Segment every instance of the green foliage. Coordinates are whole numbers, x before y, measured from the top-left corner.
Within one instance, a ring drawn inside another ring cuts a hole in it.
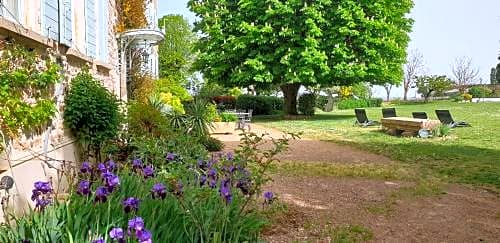
[[[313,116],[315,112],[316,99],[316,95],[311,93],[307,94],[304,94],[299,97],[298,109],[300,113],[309,116]]]
[[[283,101],[280,97],[266,96],[260,96],[242,95],[237,98],[236,103],[236,108],[243,110],[253,110],[253,115],[271,115],[282,110],[283,108]]]
[[[317,95],[316,99],[316,103],[315,107],[322,110],[325,110],[325,108],[328,102],[328,96],[321,95]]]
[[[235,115],[231,113],[221,113],[220,116],[222,122],[234,122],[238,120],[238,117]]]
[[[364,83],[357,83],[352,86],[352,94],[357,97],[366,99],[370,98],[370,87],[368,84]]]
[[[383,100],[379,98],[376,98],[372,99],[346,99],[342,100],[337,104],[337,108],[341,110],[370,107],[381,107]]]
[[[448,78],[445,76],[432,75],[434,76],[423,76],[417,77],[416,85],[418,89],[417,92],[422,95],[425,99],[427,102],[431,95],[442,95],[446,90],[450,89],[453,85],[453,81],[452,81]]]
[[[490,97],[493,93],[494,92],[490,89],[486,87],[480,86],[474,86],[469,89],[468,93],[474,97],[472,98],[485,98]]]
[[[169,134],[169,129],[170,127],[167,118],[161,113],[159,109],[153,106],[149,103],[144,104],[136,101],[131,101],[128,106],[127,117],[128,127],[128,131],[130,135],[136,136],[151,135],[156,137],[160,137]]]
[[[214,121],[218,116],[217,107],[216,105],[212,103],[208,103],[207,106],[207,110],[206,117],[207,115],[207,120],[212,121]]]
[[[194,59],[195,55],[192,49],[197,38],[188,21],[182,15],[166,15],[159,19],[159,27],[165,31],[165,39],[159,46],[159,58],[160,78],[167,78],[175,80],[177,84],[185,85],[188,81],[188,78],[192,75],[191,64]]]
[[[243,94],[243,93],[240,88],[236,87],[229,89],[228,94],[229,96],[238,97]]]
[[[202,140],[202,142],[204,147],[210,152],[216,152],[221,151],[224,147],[224,143],[221,141],[215,138],[211,137],[208,137]]]
[[[500,83],[500,80],[497,81],[497,72],[500,72],[500,69],[497,70],[496,66],[495,68],[494,66],[491,70],[490,77],[490,84],[493,84]],[[500,75],[499,76],[500,78]]]
[[[187,124],[188,126],[186,131],[187,133],[199,138],[203,138],[209,136],[210,131],[213,127],[213,122],[214,118],[213,114],[213,106],[210,109],[209,106],[213,105],[208,103],[202,100],[196,100],[187,106]]]
[[[410,40],[409,35],[413,22],[408,16],[413,4],[412,0],[394,1],[362,1],[352,0],[330,1],[316,1],[308,5],[301,1],[257,1],[253,0],[235,1],[204,1],[190,0],[188,5],[200,20],[195,24],[195,31],[199,31],[205,36],[195,45],[201,54],[195,63],[195,68],[203,72],[204,77],[228,87],[246,87],[253,84],[256,89],[264,89],[273,86],[284,86],[290,84],[301,84],[306,86],[319,85],[348,85],[360,82],[378,83],[383,82],[399,83],[403,78],[402,64],[406,62],[406,49]],[[287,100],[291,101],[296,99],[296,94],[290,91]],[[297,111],[295,107],[290,107],[290,114]]]
[[[102,144],[112,139],[116,138],[120,127],[121,119],[121,115],[119,109],[119,103],[116,97],[110,92],[86,70],[81,72],[72,80],[69,93],[65,98],[64,123],[72,132],[79,141],[84,145],[89,145],[97,156],[99,152]]]
[[[496,67],[496,71],[497,69],[496,74],[496,78],[497,84],[500,84],[500,70],[499,72],[500,68],[500,64],[499,62],[497,66]]]
[[[212,99],[212,97],[221,96],[225,96],[228,92],[227,88],[225,88],[216,83],[212,82],[206,82],[197,93],[197,97],[201,99],[207,100],[207,101]]]
[[[440,124],[439,126],[435,127],[432,131],[432,135],[436,137],[444,137],[448,136],[451,130],[451,129],[448,125]]]
[[[452,96],[451,95],[450,100],[451,100],[455,102],[460,102],[464,100],[464,98],[462,94],[456,94]]]
[[[14,43],[4,43],[0,41],[1,50],[0,55],[0,130],[6,137],[6,139],[17,137],[20,131],[30,131],[45,125],[49,122],[56,112],[56,108],[53,98],[54,85],[59,81],[60,77],[59,73],[60,67],[48,57],[42,58],[41,54]],[[4,149],[0,145],[0,152]]]

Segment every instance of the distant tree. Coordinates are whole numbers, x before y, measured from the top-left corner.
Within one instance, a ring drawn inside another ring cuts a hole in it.
[[[407,97],[409,90],[415,86],[416,77],[421,74],[424,68],[424,59],[423,54],[416,49],[410,51],[407,58],[407,62],[404,67],[405,75],[404,74],[403,89],[403,99],[407,101]]]
[[[165,31],[165,40],[159,45],[159,58],[160,78],[168,78],[177,80],[180,84],[186,84],[192,74],[191,67],[195,56],[193,50],[193,46],[196,41],[196,36],[187,20],[182,15],[167,15],[159,19],[159,27]]]
[[[496,70],[496,80],[497,82],[495,83],[500,84],[500,63],[499,63],[496,68],[497,72]]]
[[[453,81],[447,77],[445,76],[431,75],[433,76],[423,76],[417,77],[416,85],[418,89],[418,91],[417,92],[423,96],[426,102],[427,102],[430,97],[434,95],[442,95],[446,90],[450,89],[453,85]]]
[[[392,89],[394,85],[390,83],[387,83],[383,85],[384,88],[386,92],[386,100],[387,102],[390,101],[390,94]]]
[[[452,66],[452,72],[454,76],[455,80],[454,81],[461,93],[465,93],[467,86],[477,80],[479,73],[479,69],[474,66],[471,58],[463,56],[465,57],[460,57],[456,58],[454,63]]]
[[[285,99],[284,109],[286,114],[297,114],[297,94],[301,86],[325,85],[323,86],[348,85],[363,82],[382,84],[382,80],[396,83],[403,79],[402,65],[405,61],[406,53],[413,21],[408,15],[413,6],[413,0],[381,1],[339,0],[335,1],[273,1],[251,0],[231,1],[209,0],[190,0],[188,5],[199,19],[194,28],[204,34],[197,46],[200,53],[196,63],[197,69],[203,72],[205,77],[229,87],[246,87],[253,85],[257,89],[274,85],[280,86]]]
[[[496,84],[497,82],[497,70],[494,66],[491,70],[490,77],[490,83],[492,84]]]

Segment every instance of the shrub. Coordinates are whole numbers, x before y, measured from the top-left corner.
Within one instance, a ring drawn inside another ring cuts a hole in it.
[[[383,100],[378,98],[373,98],[375,99],[345,99],[340,101],[337,105],[338,109],[353,109],[357,108],[374,107],[381,107]]]
[[[433,136],[438,137],[444,137],[448,136],[451,130],[451,129],[448,125],[440,124],[439,126],[435,127],[432,131]]]
[[[470,94],[466,94],[468,93],[461,95],[463,96],[463,100],[467,102],[472,102],[473,96]]]
[[[258,96],[242,95],[237,98],[236,103],[236,109],[247,110],[253,110],[253,115],[271,115],[283,109],[283,101],[281,98],[270,96]]]
[[[322,110],[325,110],[325,108],[328,102],[328,97],[323,95],[318,95],[316,98],[316,102],[315,107]]]
[[[464,100],[464,98],[462,94],[458,94],[451,96],[450,99],[455,102],[460,102]]]
[[[121,122],[121,115],[119,111],[119,103],[115,96],[106,89],[100,82],[93,78],[89,72],[86,70],[80,73],[72,80],[69,93],[65,99],[64,123],[72,132],[75,136],[83,145],[87,145],[87,150],[92,150],[99,159],[102,144],[116,137],[118,133]]]
[[[224,143],[221,141],[215,138],[211,137],[208,137],[202,140],[202,142],[204,147],[210,152],[216,152],[221,151],[224,147]]]
[[[128,132],[132,135],[136,136],[151,135],[156,137],[160,137],[168,134],[171,129],[169,125],[168,121],[164,115],[155,107],[150,104],[146,104],[135,101],[130,101],[128,108],[127,116],[128,128]]]
[[[213,102],[215,102],[217,106],[217,108],[222,109],[235,109],[236,101],[236,97],[232,96],[216,96],[212,98]]]
[[[470,88],[468,93],[474,98],[486,98],[491,96],[493,92],[492,91],[492,90],[486,87],[479,86],[475,86]]]
[[[316,99],[316,95],[309,93],[311,94],[304,94],[299,97],[298,104],[298,111],[303,114],[309,116],[313,116],[315,112]]]
[[[214,108],[209,108],[210,104],[202,100],[195,100],[194,102],[189,104],[186,108],[187,112],[186,120],[187,128],[185,132],[196,137],[201,138],[207,137],[211,128],[213,128],[213,122],[214,118],[212,113]]]
[[[238,118],[235,114],[227,113],[221,113],[220,116],[222,122],[234,122],[238,120]]]

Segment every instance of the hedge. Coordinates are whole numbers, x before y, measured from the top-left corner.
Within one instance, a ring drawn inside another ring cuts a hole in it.
[[[337,104],[337,108],[342,110],[349,109],[361,108],[372,107],[381,107],[383,100],[378,98],[374,98],[376,99],[346,99],[342,100]]]
[[[270,96],[262,96],[240,95],[236,100],[236,109],[247,110],[253,110],[253,115],[271,115],[282,110],[283,108],[283,99],[278,97]]]

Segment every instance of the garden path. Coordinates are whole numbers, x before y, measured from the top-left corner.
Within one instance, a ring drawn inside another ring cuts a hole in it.
[[[413,180],[402,180],[386,179],[382,176],[377,179],[330,175],[316,171],[309,173],[302,173],[305,168],[298,173],[287,171],[278,171],[266,189],[275,193],[280,201],[287,205],[284,212],[274,217],[273,223],[264,233],[264,239],[269,242],[423,242],[500,242],[500,195],[480,188],[473,188],[452,184],[439,184],[434,192],[434,185],[421,185]],[[299,139],[290,143],[290,150],[279,157],[281,161],[312,166],[317,165],[320,169],[329,164],[333,166],[358,165],[361,170],[371,170],[377,167],[384,168],[399,164],[386,157],[344,145],[307,139]],[[234,150],[238,145],[239,137],[236,133],[228,135],[213,135],[225,143],[225,151]],[[278,130],[252,124],[252,131],[258,134],[267,133],[274,138],[280,138],[283,134]],[[375,166],[367,169],[363,165]],[[270,146],[269,142],[263,146]]]

